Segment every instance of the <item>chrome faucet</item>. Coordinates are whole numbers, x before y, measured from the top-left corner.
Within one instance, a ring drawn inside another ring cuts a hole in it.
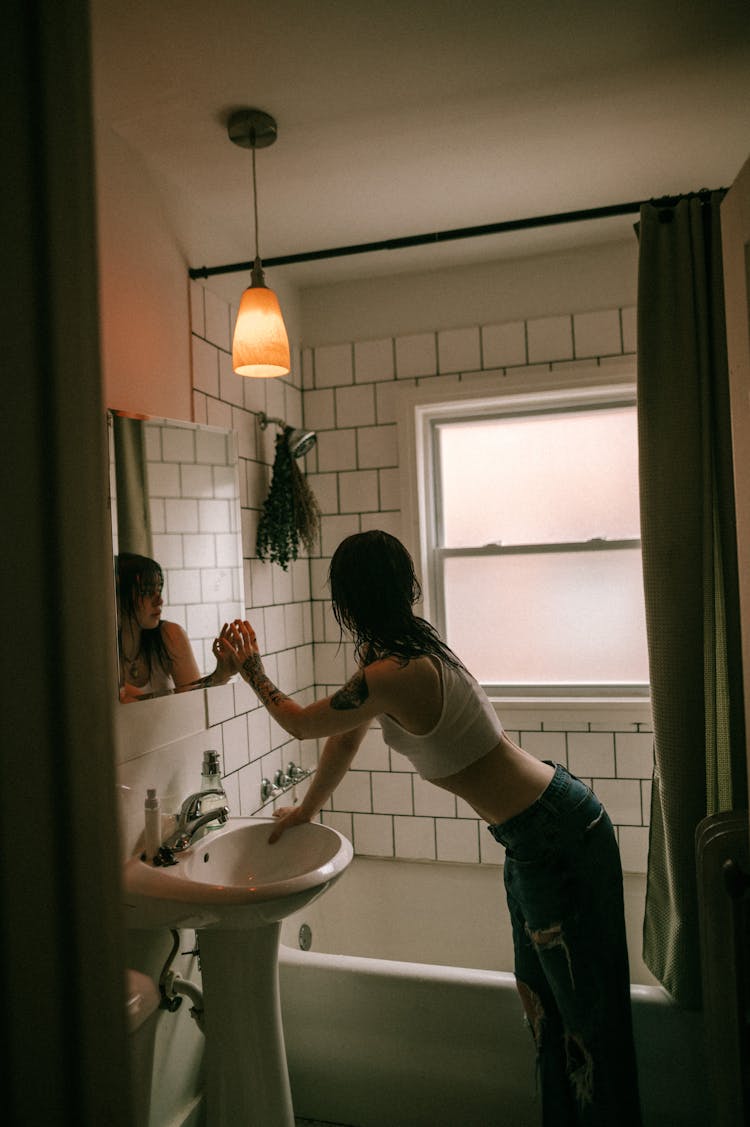
[[[201,812],[202,802],[209,795],[219,795],[226,799],[225,791],[221,788],[211,788],[189,795],[182,804],[173,833],[164,841],[155,857],[155,864],[167,865],[176,864],[175,854],[184,851],[190,847],[197,832],[210,822],[217,821],[222,825],[226,823],[230,813],[228,805],[213,808],[205,812]]]

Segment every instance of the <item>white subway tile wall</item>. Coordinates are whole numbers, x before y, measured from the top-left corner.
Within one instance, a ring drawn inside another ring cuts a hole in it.
[[[529,363],[550,362],[572,359],[573,353],[572,316],[558,316],[533,319],[526,322],[528,357]]]
[[[436,326],[435,332],[369,341],[350,341],[304,349],[291,375],[280,381],[244,380],[231,374],[224,314],[213,299],[205,303],[192,292],[195,418],[208,417],[231,404],[231,425],[238,435],[243,485],[242,522],[248,614],[262,641],[269,671],[283,690],[303,702],[337,689],[355,669],[351,644],[342,644],[327,599],[327,571],[334,548],[348,533],[378,527],[400,534],[403,480],[399,466],[394,390],[406,382],[427,381],[437,389],[457,387],[480,374],[526,373],[531,387],[535,374],[581,360],[604,365],[635,351],[635,314],[631,307],[455,329]],[[346,777],[320,817],[352,840],[357,854],[501,865],[504,852],[465,803],[421,780],[403,757],[387,748],[374,725]],[[652,754],[651,726],[598,711],[596,722],[570,709],[558,716],[532,708],[505,720],[511,736],[535,756],[564,764],[585,779],[606,804],[615,823],[625,870],[646,871]],[[301,464],[322,511],[319,551],[285,571],[256,559],[255,536],[273,462],[273,427],[261,433],[256,418],[259,410],[317,430],[318,443]],[[243,815],[260,811],[260,782],[293,761],[312,767],[319,751],[313,742],[295,742],[273,723],[244,683],[234,686],[233,706],[226,694],[214,702],[210,691],[209,721],[224,753],[224,770]]]
[[[306,559],[290,563],[288,570],[258,559],[255,546],[259,519],[271,479],[277,429],[273,425],[262,431],[258,419],[259,412],[285,419],[291,426],[302,426],[302,362],[293,354],[293,371],[283,380],[252,380],[236,376],[231,367],[231,329],[233,310],[195,282],[191,294],[194,413],[196,420],[214,421],[235,431],[238,444],[245,603],[242,612],[253,622],[264,649],[269,674],[283,684],[286,692],[303,702],[314,698],[314,667],[310,565]],[[233,812],[246,816],[262,810],[261,782],[294,763],[304,767],[314,767],[318,747],[291,739],[268,715],[244,680],[207,693],[211,744],[222,752],[224,782]],[[211,498],[199,501],[196,535],[211,532],[218,561],[223,559],[228,546],[219,529],[222,515],[217,502],[223,503],[228,481],[220,474],[214,474]],[[336,374],[343,362],[344,382],[350,384],[346,355],[351,367],[351,346],[331,351],[329,370],[332,388],[341,377]],[[323,416],[316,426],[334,427],[333,391],[315,394]],[[205,575],[203,585],[223,596],[221,569],[216,567]],[[209,444],[203,443],[197,462],[210,465],[213,460]],[[338,495],[331,509],[338,516]],[[336,491],[336,475],[328,479]],[[305,363],[312,365],[313,357],[308,353]],[[304,782],[296,790],[302,794]]]
[[[436,824],[434,819],[425,817],[405,817],[395,816],[394,821],[394,842],[395,856],[400,857],[421,860],[437,860],[436,831]]]
[[[396,338],[395,343],[396,377],[400,379],[435,375],[437,371],[437,338],[435,333],[423,333]]]
[[[355,378],[356,382],[369,382],[390,380],[394,378],[395,371],[394,348],[394,342],[391,337],[383,340],[355,342],[354,349]]]
[[[619,310],[606,310],[588,313],[576,314],[573,318],[574,349],[576,358],[583,358],[622,354],[622,343]]]
[[[438,364],[440,373],[451,373],[459,371],[468,371],[480,369],[481,364],[480,330],[477,326],[471,328],[447,330],[438,333]]]
[[[240,611],[240,564],[235,547],[240,516],[233,471],[234,442],[223,433],[162,424],[154,419],[145,424],[153,552],[165,572],[164,617],[182,625],[188,632],[200,667],[208,672],[215,666],[211,646],[222,623],[235,617]]]
[[[483,326],[482,331],[483,359],[484,367],[488,369],[510,366],[527,365],[526,334],[524,322],[515,322],[502,324]]]

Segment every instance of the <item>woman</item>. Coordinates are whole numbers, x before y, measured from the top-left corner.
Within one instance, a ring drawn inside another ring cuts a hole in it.
[[[231,655],[220,652],[219,639],[214,640],[213,650],[218,662],[214,672],[202,679],[186,632],[180,625],[161,618],[162,608],[163,572],[156,560],[136,554],[123,552],[116,558],[116,576],[119,612],[118,649],[120,660],[120,700],[126,702],[169,691],[226,683],[235,671]]]
[[[421,593],[409,552],[386,532],[372,531],[345,538],[333,555],[329,576],[333,609],[338,625],[352,635],[359,669],[344,687],[326,698],[303,707],[280,691],[266,676],[253,629],[248,622],[235,622],[220,642],[277,723],[299,740],[326,737],[317,770],[300,805],[275,811],[278,822],[269,840],[274,842],[291,827],[315,818],[347,771],[372,721],[378,719],[388,746],[406,755],[421,777],[467,801],[506,849],[504,876],[514,935],[517,985],[536,1044],[541,1080],[544,1125],[637,1126],[640,1122],[632,1031],[620,859],[610,819],[592,792],[563,767],[538,760],[508,738],[480,686],[427,622],[412,611]]]

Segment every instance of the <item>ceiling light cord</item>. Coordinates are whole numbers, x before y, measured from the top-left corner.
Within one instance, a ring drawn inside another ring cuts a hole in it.
[[[254,221],[255,255],[251,270],[251,285],[255,287],[265,287],[265,277],[260,255],[259,242],[259,217],[256,166],[256,130],[251,126],[250,133],[250,140],[252,156],[252,186]]]
[[[255,130],[253,129],[251,134],[252,142],[252,177],[253,197],[254,219],[255,243],[255,260],[260,261],[259,241],[258,196],[257,188],[256,167],[256,157]]]

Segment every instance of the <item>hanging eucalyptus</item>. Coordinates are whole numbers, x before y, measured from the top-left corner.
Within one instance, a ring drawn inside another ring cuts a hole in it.
[[[310,553],[315,548],[315,538],[319,528],[320,514],[317,502],[289,449],[288,438],[293,428],[287,427],[277,435],[275,443],[275,455],[270,488],[263,507],[258,529],[256,551],[260,559],[277,563],[286,571],[289,561],[298,559],[300,544]]]

